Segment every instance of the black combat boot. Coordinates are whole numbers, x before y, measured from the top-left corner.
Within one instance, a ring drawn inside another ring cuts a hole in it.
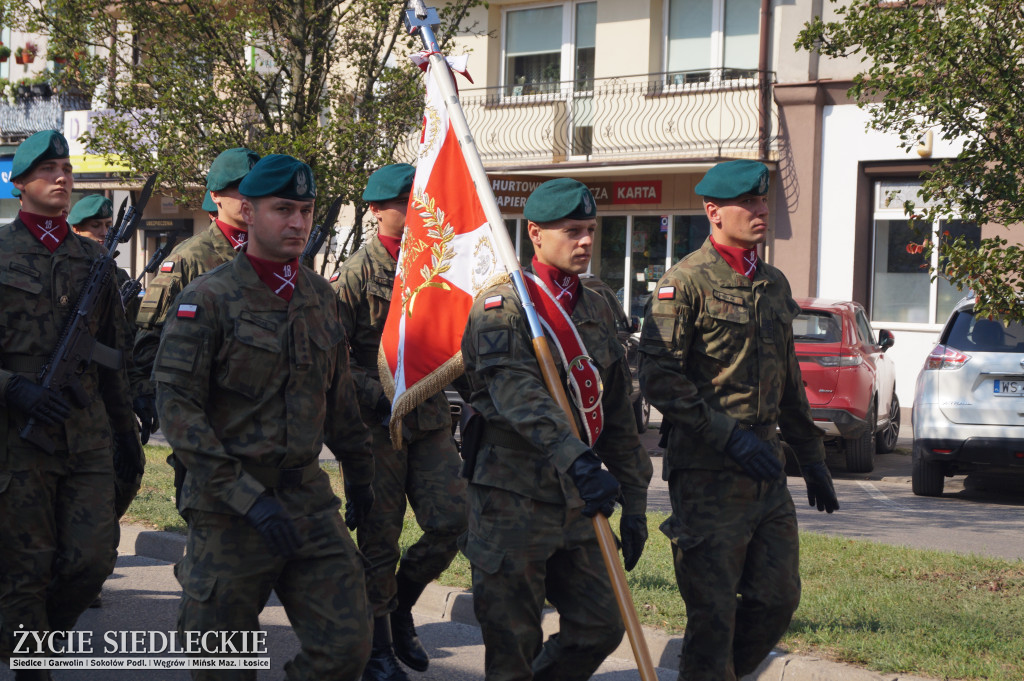
[[[394,651],[399,660],[414,670],[421,672],[428,670],[429,658],[416,633],[411,609],[426,587],[426,584],[415,582],[405,577],[400,570],[396,576],[398,606],[390,615],[391,628],[394,641]]]
[[[362,681],[411,681],[396,659],[392,644],[390,621],[389,616],[385,615],[374,619],[374,627],[371,654],[362,676]]]

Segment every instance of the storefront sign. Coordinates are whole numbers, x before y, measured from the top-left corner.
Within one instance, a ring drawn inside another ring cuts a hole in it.
[[[614,205],[661,204],[662,199],[662,180],[642,180],[638,181],[590,181],[586,182],[599,208]],[[493,175],[488,177],[499,208],[504,213],[518,213],[522,212],[529,194],[541,184],[551,178],[518,176],[497,176]]]
[[[154,219],[142,219],[140,222],[140,229],[144,231],[152,231],[168,233],[175,232],[186,232],[191,235],[193,228],[193,219],[172,219],[156,218]]]

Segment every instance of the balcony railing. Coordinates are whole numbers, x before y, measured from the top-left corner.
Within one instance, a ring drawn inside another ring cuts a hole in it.
[[[65,112],[90,108],[91,98],[82,96],[68,95],[56,95],[48,97],[29,97],[12,105],[5,102],[0,103],[0,139],[17,140],[43,130],[63,130]]]
[[[460,99],[483,162],[488,166],[535,165],[588,161],[712,160],[726,157],[771,160],[777,158],[778,117],[771,94],[774,72],[706,70],[698,72],[649,74],[582,81],[555,82],[460,90]],[[419,137],[418,132],[400,153],[407,160],[415,159]]]

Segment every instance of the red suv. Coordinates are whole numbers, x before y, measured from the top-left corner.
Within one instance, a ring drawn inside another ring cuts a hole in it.
[[[890,453],[896,445],[900,423],[900,406],[895,390],[895,368],[884,352],[894,344],[893,333],[881,329],[876,338],[862,306],[855,302],[805,298],[796,300],[803,312],[793,321],[794,341],[807,396],[815,423],[826,431],[826,440],[840,445],[844,451],[848,472],[870,472],[874,466],[874,453]]]

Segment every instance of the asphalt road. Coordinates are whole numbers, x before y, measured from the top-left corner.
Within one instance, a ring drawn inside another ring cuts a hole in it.
[[[943,496],[933,498],[913,495],[911,488],[911,432],[908,424],[902,429],[895,453],[876,456],[876,468],[868,474],[847,473],[842,453],[829,450],[827,461],[834,478],[840,509],[830,516],[807,505],[803,480],[797,476],[788,479],[796,506],[801,530],[925,549],[977,554],[1008,559],[1024,559],[1024,477],[990,477],[976,475],[947,478]],[[671,513],[666,484],[661,479],[661,455],[651,457],[656,468],[649,495],[649,509]],[[656,421],[643,438],[649,449],[657,452]],[[661,418],[654,412],[652,420]]]

